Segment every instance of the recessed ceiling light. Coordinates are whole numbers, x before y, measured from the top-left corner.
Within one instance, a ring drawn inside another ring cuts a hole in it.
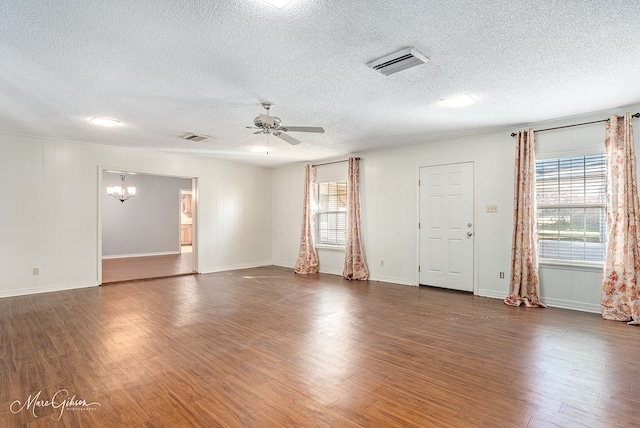
[[[458,95],[441,99],[440,102],[443,106],[453,108],[457,108],[467,106],[473,104],[476,100],[468,94],[462,94]]]
[[[290,3],[291,3],[292,0],[263,0],[275,7],[279,9],[283,8],[285,6]]]
[[[265,146],[251,146],[253,147],[249,147],[248,150],[255,152],[261,153],[265,153],[269,151],[269,148]]]
[[[89,119],[89,122],[95,125],[107,127],[113,127],[122,125],[122,122],[118,121],[118,120],[106,118],[97,117],[93,117]]]

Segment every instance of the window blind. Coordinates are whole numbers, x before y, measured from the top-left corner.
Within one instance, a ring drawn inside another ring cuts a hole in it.
[[[324,182],[318,184],[318,195],[316,219],[317,237],[317,243],[325,245],[337,245],[344,246],[346,238],[346,181],[337,181],[333,182]]]
[[[539,243],[539,258],[573,261],[604,262],[606,216],[605,208],[606,198],[605,154],[594,155],[538,160],[536,164],[536,189]]]

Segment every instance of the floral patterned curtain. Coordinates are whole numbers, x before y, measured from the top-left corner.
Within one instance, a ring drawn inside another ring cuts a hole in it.
[[[535,189],[536,185],[535,174],[535,138],[533,129],[517,132],[517,140],[515,166],[514,206],[511,275],[509,289],[509,295],[504,301],[506,305],[533,307],[546,307],[540,301],[540,290],[538,269],[537,228],[537,215],[535,201]]]
[[[638,282],[640,275],[640,230],[638,226],[640,222],[640,205],[637,188],[636,165],[631,117],[631,113],[626,113],[624,117],[611,116],[606,128],[605,146],[607,167],[607,201],[606,205],[607,221],[606,249],[601,298],[602,318],[612,320],[627,321],[631,324],[640,324],[640,289]]]
[[[314,224],[313,207],[315,183],[315,167],[310,164],[306,165],[305,189],[304,193],[303,218],[300,242],[299,255],[294,269],[295,273],[302,274],[310,274],[317,273],[319,263],[314,243]]]
[[[344,278],[351,280],[367,280],[369,276],[369,272],[365,263],[362,246],[362,234],[360,214],[359,179],[359,158],[350,157],[348,161],[347,194],[347,225],[346,236],[345,259],[343,273]]]

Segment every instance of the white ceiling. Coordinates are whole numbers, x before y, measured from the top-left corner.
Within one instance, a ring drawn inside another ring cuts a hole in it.
[[[147,149],[241,161],[264,166],[334,157],[356,152],[436,140],[640,103],[640,0],[529,0],[461,0],[437,1],[415,0],[295,0],[280,10],[260,0],[48,0],[0,1],[0,131],[116,146]],[[263,100],[276,104],[272,111],[287,126],[324,126],[326,134],[290,133],[304,142],[296,147],[271,137],[269,154],[250,152],[248,147],[267,141],[265,135],[243,142]],[[431,59],[427,64],[387,77],[368,68],[365,63],[410,45]],[[475,105],[455,110],[440,106],[439,99],[464,92],[478,99]],[[116,128],[100,128],[86,122],[92,116],[116,118],[125,124]],[[178,138],[188,132],[207,135],[212,138],[197,144]]]

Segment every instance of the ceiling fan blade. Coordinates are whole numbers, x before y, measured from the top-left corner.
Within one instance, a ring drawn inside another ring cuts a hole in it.
[[[297,145],[301,143],[302,142],[284,133],[280,133],[276,135],[276,136],[281,139],[292,145]]]
[[[290,131],[293,132],[306,132],[319,133],[323,133],[326,131],[321,127],[314,127],[294,126],[282,126],[279,128],[284,129],[288,132]]]

